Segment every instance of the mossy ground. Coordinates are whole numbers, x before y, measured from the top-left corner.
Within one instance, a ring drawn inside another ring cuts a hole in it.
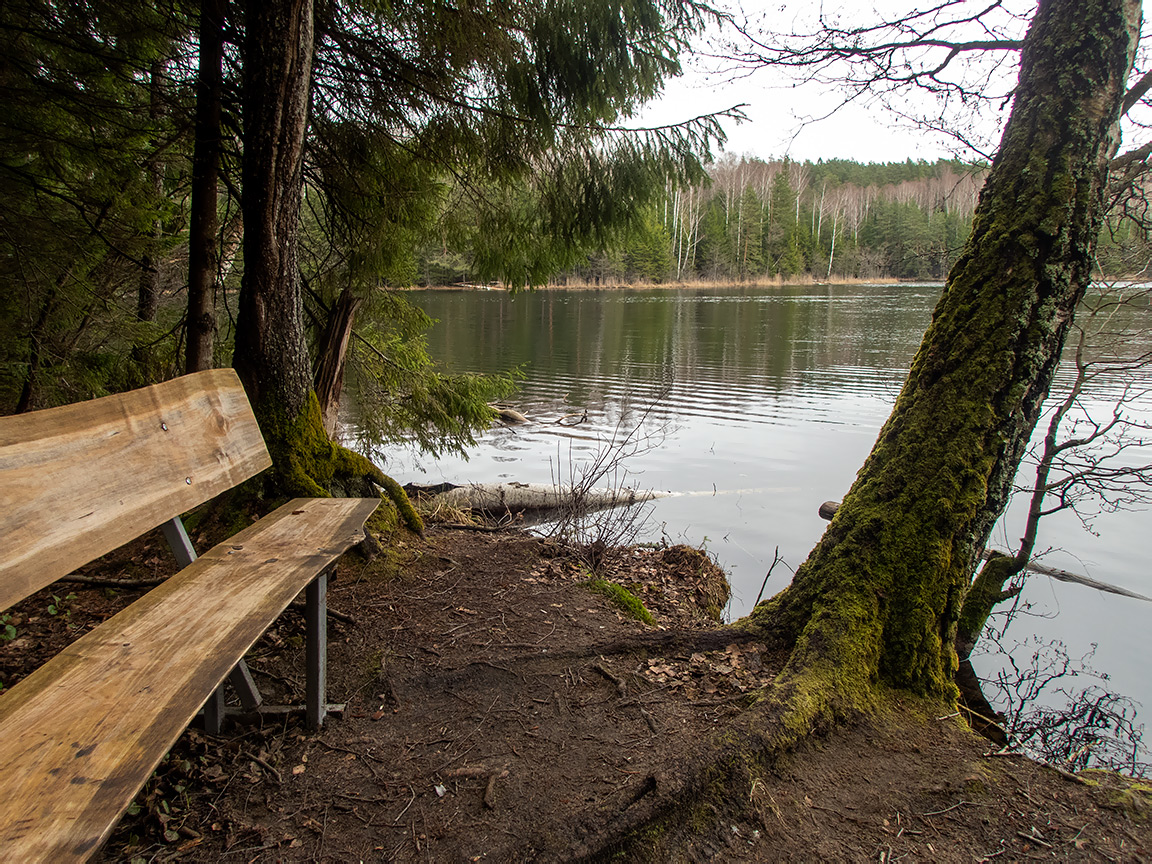
[[[590,590],[606,597],[618,608],[630,617],[645,624],[651,625],[655,624],[655,619],[640,600],[626,588],[620,584],[596,577],[590,580],[588,586]]]

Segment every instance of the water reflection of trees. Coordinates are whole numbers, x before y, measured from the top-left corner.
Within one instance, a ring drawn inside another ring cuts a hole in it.
[[[875,289],[812,286],[722,293],[616,292],[546,292],[517,296],[429,291],[418,300],[439,322],[430,337],[434,352],[451,368],[488,372],[525,362],[532,363],[534,379],[562,377],[591,380],[627,369],[634,378],[667,379],[686,382],[702,379],[730,384],[786,389],[804,384],[806,373],[832,368],[893,371],[902,376],[913,346],[927,322],[937,289],[902,287]],[[869,295],[863,301],[846,293]],[[471,368],[479,358],[483,368]]]

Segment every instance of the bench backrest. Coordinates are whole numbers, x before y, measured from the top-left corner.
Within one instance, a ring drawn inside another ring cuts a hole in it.
[[[241,383],[232,369],[220,369],[192,374],[140,390],[46,410],[0,418],[0,612],[71,571],[208,500],[268,467],[271,461]]]

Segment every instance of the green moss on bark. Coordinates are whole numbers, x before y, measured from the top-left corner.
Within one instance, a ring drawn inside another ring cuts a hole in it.
[[[1100,226],[1107,165],[1115,150],[1116,121],[1139,29],[1139,5],[1126,0],[1088,0],[1083,4],[1041,3],[1025,42],[1013,112],[977,208],[970,237],[949,278],[901,393],[869,457],[822,538],[785,592],[755,610],[744,626],[785,639],[796,647],[783,679],[791,688],[790,722],[800,726],[841,704],[865,705],[869,686],[878,679],[929,697],[954,698],[955,639],[964,597],[991,528],[1006,504],[1015,474],[1054,374],[1074,310],[1089,280],[1093,246]]]
[[[314,497],[329,497],[334,494],[368,497],[377,494],[371,484],[379,486],[396,508],[401,519],[408,528],[419,534],[423,534],[423,523],[400,486],[365,457],[332,442],[324,428],[317,398],[314,393],[310,393],[300,416],[292,420],[280,416],[262,421],[262,428],[273,462],[278,491],[289,496]]]

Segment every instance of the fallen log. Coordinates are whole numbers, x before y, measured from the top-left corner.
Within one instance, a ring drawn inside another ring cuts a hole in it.
[[[511,425],[521,424],[529,422],[527,416],[512,408],[492,405],[490,406],[496,413],[497,419],[506,424]]]
[[[574,494],[572,490],[553,485],[511,482],[460,485],[438,484],[434,487],[422,487],[415,483],[404,487],[406,492],[424,500],[432,507],[445,506],[463,510],[475,510],[487,512],[513,513],[563,510],[575,507],[585,510],[593,510],[632,505],[668,496],[670,493],[625,488],[619,489],[593,489]],[[436,490],[430,495],[426,494],[430,490]]]
[[[1063,582],[1083,585],[1101,591],[1148,602],[1152,602],[1152,598],[1093,578],[1037,563],[1029,562],[1025,567],[1026,571],[1038,573]],[[819,506],[818,511],[820,517],[830,521],[839,507],[840,502],[834,501],[826,501]],[[990,557],[996,550],[986,549],[983,554],[984,559]]]
[[[1152,598],[1129,590],[1082,575],[1036,563],[1030,563],[1026,566],[1026,570],[1048,576],[1059,581],[1084,585],[1101,591],[1144,601],[1152,602]],[[992,550],[986,550],[985,557],[991,554]]]

